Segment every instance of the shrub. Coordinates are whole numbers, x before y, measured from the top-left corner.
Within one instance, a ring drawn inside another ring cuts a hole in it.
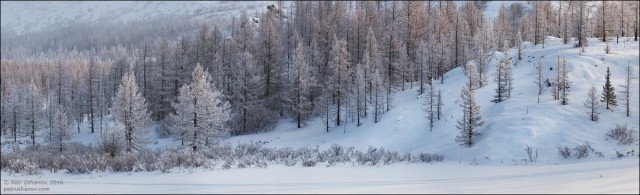
[[[225,162],[222,167],[224,169],[230,169],[233,163],[233,159],[230,157],[228,157],[225,161]]]
[[[445,160],[444,159],[444,155],[442,154],[438,154],[422,153],[423,152],[419,153],[416,159],[418,159],[418,162],[422,162],[429,163],[433,161],[433,162],[437,162]]]
[[[574,156],[578,159],[585,157],[588,157],[589,153],[589,151],[593,151],[589,143],[584,143],[586,144],[576,146],[573,150],[575,151]]]
[[[60,152],[53,147],[27,147],[23,149],[16,148],[12,151],[0,153],[0,166],[3,171],[30,174],[36,174],[43,170],[50,170],[54,172],[65,169],[72,174],[78,174],[109,170],[114,172],[151,171],[159,170],[165,173],[176,167],[190,168],[195,167],[212,168],[218,161],[222,164],[221,168],[230,169],[233,165],[239,168],[256,167],[266,168],[270,163],[291,166],[300,164],[304,167],[313,167],[320,163],[326,162],[328,166],[333,166],[338,163],[349,163],[364,165],[377,165],[381,163],[387,165],[404,161],[411,162],[412,159],[419,159],[423,162],[443,161],[444,156],[440,154],[421,153],[417,158],[408,153],[401,155],[397,152],[381,148],[369,147],[366,152],[357,150],[353,147],[346,148],[336,144],[331,145],[327,150],[320,151],[318,145],[314,148],[305,147],[301,148],[264,148],[261,143],[250,142],[252,143],[239,144],[234,147],[230,144],[219,145],[214,143],[209,149],[196,152],[192,152],[191,148],[187,147],[154,151],[144,149],[136,152],[128,153],[120,153],[112,157],[110,152],[105,152],[101,146],[85,145],[78,143],[69,143],[65,151]]]
[[[527,145],[525,149],[526,152],[528,157],[529,161],[530,162],[532,163],[537,162],[538,152],[536,148],[535,153],[532,147]]]
[[[558,147],[558,148],[560,155],[566,159],[569,159],[571,156],[571,152],[569,148],[570,147],[564,146],[560,147]]]
[[[36,164],[31,161],[25,159],[17,158],[19,159],[14,159],[10,160],[9,165],[10,163],[10,170],[16,173],[22,173],[31,175],[40,173],[40,170]]]
[[[115,172],[129,172],[133,171],[137,162],[137,158],[136,158],[135,154],[129,153],[125,153],[127,154],[120,155],[113,158],[109,164],[111,165],[111,170]]]
[[[303,167],[315,167],[316,163],[317,165],[316,161],[312,160],[307,160],[302,163]]]
[[[629,129],[626,124],[616,124],[616,127],[610,130],[606,135],[618,141],[618,144],[625,145],[627,145],[632,144],[638,140],[637,135],[636,137],[636,132],[633,128]]]

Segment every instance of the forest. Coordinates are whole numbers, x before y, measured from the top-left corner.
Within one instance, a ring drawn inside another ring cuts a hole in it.
[[[143,151],[151,133],[179,140],[182,146],[192,151],[213,150],[221,146],[211,145],[221,138],[270,131],[279,119],[293,118],[298,128],[304,127],[310,118],[321,117],[326,130],[349,123],[363,124],[366,117],[376,122],[394,107],[393,93],[418,87],[419,93],[427,97],[425,126],[432,129],[434,121],[441,120],[442,99],[458,97],[444,97],[432,83],[446,83],[445,73],[461,66],[471,80],[462,92],[464,116],[458,123],[462,134],[456,138],[462,145],[473,145],[474,127],[482,125],[473,91],[495,80],[498,85],[493,102],[498,103],[510,97],[514,78],[511,74],[511,64],[518,59],[503,58],[493,75],[486,73],[494,52],[516,47],[520,52],[524,41],[544,47],[546,36],[556,37],[577,48],[590,47],[587,38],[621,41],[638,39],[638,1],[538,1],[518,2],[500,7],[495,18],[486,17],[487,1],[293,1],[278,3],[255,13],[243,12],[237,16],[200,21],[183,18],[161,18],[150,22],[140,21],[114,25],[76,24],[55,31],[16,35],[2,42],[0,89],[2,118],[0,124],[3,141],[10,140],[12,145],[28,145],[47,148],[52,152],[62,152],[78,146],[68,140],[83,129],[81,123],[89,123],[87,130],[97,135],[96,146],[113,157],[123,153]],[[566,69],[558,56],[557,80],[554,84],[555,98],[564,104],[570,81],[566,81]],[[538,82],[542,89],[543,82],[541,78]]]

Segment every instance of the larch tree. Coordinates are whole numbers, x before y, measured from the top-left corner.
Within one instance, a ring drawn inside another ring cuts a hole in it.
[[[209,142],[209,137],[220,137],[227,136],[229,132],[225,124],[229,119],[230,104],[222,99],[222,95],[219,91],[212,88],[209,83],[210,77],[208,73],[204,70],[200,64],[197,64],[192,74],[193,79],[193,83],[184,86],[180,88],[180,93],[178,97],[178,101],[172,105],[176,110],[176,115],[174,115],[175,123],[175,127],[180,131],[184,141],[190,142],[189,144],[193,151],[198,151],[198,148],[206,148]]]
[[[372,91],[373,97],[372,101],[373,105],[374,123],[378,122],[381,115],[385,108],[384,103],[384,92],[385,88],[383,80],[383,76],[380,72],[379,69],[375,69],[373,74],[372,77]]]
[[[540,101],[540,97],[542,94],[544,88],[544,84],[542,80],[543,75],[544,71],[544,66],[542,63],[540,57],[535,67],[536,71],[536,77],[534,82],[537,86],[537,93],[538,97],[537,102],[539,105]]]
[[[304,48],[303,44],[300,40],[297,45],[295,52],[295,60],[293,68],[294,70],[294,83],[292,92],[291,96],[293,105],[293,113],[296,118],[298,128],[301,128],[301,125],[306,118],[309,117],[313,109],[313,104],[312,99],[310,96],[313,89],[317,86],[317,82],[314,75],[307,56],[308,50]]]
[[[256,48],[258,52],[255,59],[257,60],[258,65],[262,68],[265,86],[264,95],[263,95],[266,99],[266,106],[273,111],[282,113],[281,111],[285,108],[284,101],[285,97],[282,88],[285,81],[285,70],[283,66],[285,63],[283,58],[285,54],[282,38],[282,34],[276,14],[272,11],[267,11],[260,20],[260,27],[258,33],[258,39],[259,48]]]
[[[350,82],[352,78],[351,70],[349,67],[350,62],[349,61],[350,56],[347,51],[346,44],[347,46],[345,39],[338,39],[334,36],[335,41],[331,51],[331,55],[333,57],[330,63],[333,68],[333,85],[336,104],[336,126],[340,126],[342,120],[341,117],[341,106],[343,106],[342,102],[348,97],[348,91],[350,88],[351,84]]]
[[[632,69],[629,61],[629,63],[626,69],[627,69],[627,74],[625,79],[625,83],[621,86],[623,89],[622,93],[624,102],[623,100],[622,104],[625,106],[626,110],[626,116],[628,117],[630,116],[631,92],[631,79],[633,79],[632,74]]]
[[[143,46],[140,51],[137,59],[140,60],[135,68],[139,68],[139,74],[138,72],[140,79],[140,85],[142,88],[141,93],[144,98],[148,98],[150,94],[148,94],[149,92],[149,79],[151,76],[150,71],[151,67],[150,58],[151,53],[151,49],[149,41],[145,38],[143,45]]]
[[[568,103],[568,95],[567,91],[570,87],[570,84],[568,72],[568,64],[566,58],[566,56],[563,56],[562,60],[558,62],[560,63],[557,68],[558,68],[558,72],[557,78],[559,78],[557,85],[558,85],[559,97],[558,99],[561,100],[561,104],[563,105],[567,105]]]
[[[355,82],[353,87],[352,88],[353,97],[355,98],[356,115],[357,121],[356,125],[359,126],[362,124],[361,121],[361,117],[363,116],[364,110],[368,109],[364,106],[365,100],[366,102],[365,96],[366,98],[365,92],[366,86],[365,73],[365,69],[363,64],[359,63],[357,65],[356,63],[355,78]]]
[[[419,95],[423,94],[425,90],[425,88],[424,84],[428,81],[428,84],[431,84],[431,78],[430,76],[431,72],[429,64],[429,54],[427,42],[421,41],[419,45],[416,57],[416,59],[419,75],[419,87],[420,85],[419,91]]]
[[[617,106],[617,99],[615,94],[615,90],[610,80],[610,71],[608,66],[605,78],[605,83],[603,87],[603,91],[601,97],[601,102],[604,102],[606,106],[606,109],[613,110],[613,106]]]
[[[511,71],[511,64],[509,58],[508,49],[504,48],[502,60],[496,64],[496,70],[493,75],[494,77],[494,81],[498,84],[495,90],[496,94],[492,102],[498,103],[503,101],[508,98],[511,90],[511,84],[513,79]],[[504,45],[508,45],[507,41],[505,41]]]
[[[113,105],[111,109],[111,113],[115,121],[120,121],[125,126],[125,135],[126,151],[129,152],[140,150],[146,143],[146,137],[149,133],[147,127],[151,120],[147,108],[146,101],[142,96],[138,89],[135,79],[135,76],[128,73],[126,73],[123,77],[115,97],[113,97]]]
[[[428,84],[428,90],[426,94],[424,94],[424,96],[426,108],[424,109],[427,113],[427,119],[429,124],[429,128],[431,132],[432,131],[434,126],[434,124],[439,117],[437,116],[439,114],[437,113],[439,104],[438,97],[439,94],[437,93],[433,83],[429,83],[431,84]]]
[[[52,146],[58,146],[58,149],[61,153],[64,149],[65,140],[69,140],[70,138],[71,132],[68,121],[68,118],[64,109],[62,106],[58,105],[54,113],[53,135],[51,140],[50,138],[50,142]]]
[[[94,110],[96,102],[97,95],[97,91],[95,88],[96,82],[98,82],[99,68],[97,66],[95,61],[94,56],[90,56],[89,68],[87,76],[86,75],[87,83],[86,83],[88,90],[87,88],[88,95],[87,93],[88,102],[87,102],[89,109],[89,119],[91,131],[91,133],[95,133],[95,115],[96,111]]]
[[[456,136],[456,141],[460,143],[460,145],[471,147],[474,143],[474,137],[479,136],[478,129],[484,122],[481,117],[480,112],[480,107],[477,103],[475,97],[475,89],[474,91],[471,82],[467,82],[463,87],[461,94],[462,103],[460,105],[463,110],[463,116],[457,122],[457,128],[460,129],[461,133],[460,135]]]
[[[465,75],[469,78],[469,82],[471,83],[471,88],[474,90],[476,90],[480,88],[480,78],[479,78],[477,69],[475,63],[467,63],[463,71]]]
[[[44,99],[40,96],[40,91],[35,85],[32,80],[30,84],[25,87],[24,99],[25,107],[24,119],[27,120],[23,124],[28,124],[29,135],[32,141],[32,145],[36,145],[36,132],[44,126],[45,119],[44,118]]]
[[[154,105],[152,106],[154,119],[159,121],[164,119],[169,114],[173,113],[173,109],[171,106],[171,102],[175,101],[176,98],[172,90],[171,81],[173,79],[174,71],[171,67],[171,58],[170,60],[171,53],[169,43],[167,37],[163,36],[159,41],[158,46],[158,50],[156,58],[156,66],[154,67],[155,73],[154,85],[156,89],[153,94],[155,94],[153,99]]]
[[[589,90],[588,95],[587,93],[587,98],[584,103],[584,106],[588,108],[590,110],[586,113],[590,115],[590,119],[593,121],[598,121],[599,117],[598,115],[600,114],[598,110],[599,110],[600,106],[598,100],[597,92],[597,88],[593,85]]]

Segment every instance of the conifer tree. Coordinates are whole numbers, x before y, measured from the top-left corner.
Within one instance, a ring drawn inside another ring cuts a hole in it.
[[[617,106],[617,102],[615,92],[615,90],[610,81],[610,71],[608,66],[605,78],[605,83],[603,87],[603,91],[601,97],[601,102],[604,102],[606,106],[606,110],[607,109],[613,110],[613,106]]]

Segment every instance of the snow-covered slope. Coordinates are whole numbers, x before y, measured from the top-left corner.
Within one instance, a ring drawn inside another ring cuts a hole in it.
[[[559,38],[547,37],[544,48],[540,45],[535,46],[530,43],[525,43],[523,60],[518,61],[515,47],[508,50],[513,62],[514,89],[510,98],[500,103],[491,102],[495,92],[496,85],[490,77],[486,86],[476,90],[476,97],[481,109],[481,114],[485,123],[478,130],[482,135],[476,138],[475,145],[471,147],[460,146],[454,139],[461,132],[456,128],[457,120],[461,117],[460,92],[467,78],[459,67],[445,74],[444,85],[436,80],[436,89],[442,90],[444,104],[442,120],[436,122],[433,131],[429,131],[423,98],[419,96],[417,85],[410,89],[407,82],[407,90],[395,92],[391,110],[385,113],[378,123],[374,123],[372,117],[365,118],[363,124],[358,127],[350,119],[346,125],[330,127],[330,132],[326,132],[323,121],[320,117],[313,118],[302,128],[298,129],[293,118],[279,120],[273,131],[232,137],[223,141],[234,144],[253,141],[267,142],[265,147],[317,147],[326,149],[335,144],[367,151],[370,146],[415,154],[424,152],[445,154],[445,161],[460,162],[474,162],[480,164],[510,164],[523,163],[527,156],[525,149],[528,145],[538,152],[537,164],[575,163],[587,161],[609,160],[616,157],[616,150],[636,156],[640,153],[638,142],[631,145],[620,145],[605,134],[617,124],[626,124],[637,132],[640,126],[639,93],[638,75],[639,65],[638,43],[628,38],[622,38],[620,43],[611,42],[612,54],[604,54],[604,48],[606,44],[596,39],[591,39],[585,53],[579,54],[579,48],[573,48],[571,43],[564,45]],[[612,111],[601,108],[599,122],[590,121],[588,110],[583,104],[587,96],[587,90],[594,84],[601,94],[607,66],[611,68],[612,82],[620,99],[622,90],[620,86],[625,80],[627,63],[631,65],[634,78],[632,82],[631,116],[626,118],[622,101],[618,99],[619,105]],[[562,105],[551,97],[549,86],[545,88],[539,104],[537,102],[537,87],[534,81],[535,73],[534,64],[541,58],[544,65],[544,79],[554,80],[558,53],[567,57],[571,87],[568,93],[569,105]],[[588,142],[595,151],[586,159],[565,159],[558,153],[558,147],[565,146],[571,148]],[[179,141],[154,135],[149,147],[154,149],[180,146]],[[81,124],[82,130],[80,135],[74,135],[73,140],[84,143],[95,143],[97,138],[86,129],[87,124]],[[500,52],[495,52],[490,62],[487,75],[493,74],[496,64],[504,55]],[[595,152],[600,152],[603,156],[599,157]]]
[[[163,1],[43,1],[3,1],[0,3],[1,11],[1,27],[4,29],[14,29],[17,34],[21,34],[40,30],[48,27],[64,25],[70,22],[80,23],[101,21],[102,22],[127,22],[133,20],[150,19],[162,15],[184,15],[196,17],[207,18],[235,14],[244,9],[250,14],[257,10],[265,10],[266,6],[275,3],[271,1]]]
[[[530,146],[539,151],[538,163],[552,164],[583,160],[566,160],[559,155],[557,147],[562,146],[574,147],[579,144],[589,143],[597,151],[602,152],[604,159],[592,154],[589,158],[607,160],[615,156],[616,151],[639,151],[637,142],[631,146],[618,145],[616,141],[609,139],[605,134],[618,123],[625,123],[637,131],[640,126],[638,105],[639,97],[638,79],[633,79],[632,86],[631,117],[626,117],[622,106],[618,106],[614,111],[601,109],[600,122],[592,122],[583,103],[592,84],[601,92],[607,66],[611,68],[612,82],[618,94],[622,89],[618,85],[623,83],[627,64],[630,63],[636,78],[638,74],[638,42],[612,42],[613,54],[604,54],[604,43],[595,39],[590,39],[590,45],[582,55],[578,54],[579,49],[563,44],[559,38],[547,37],[545,47],[526,44],[523,60],[518,62],[515,48],[509,51],[513,62],[518,64],[513,67],[515,81],[512,97],[501,103],[489,102],[494,97],[496,84],[490,79],[487,85],[476,91],[477,100],[481,107],[481,114],[486,123],[478,129],[482,135],[477,138],[476,145],[469,148],[458,145],[455,141],[455,136],[459,135],[459,130],[455,127],[461,115],[459,95],[463,85],[467,80],[460,68],[446,73],[444,85],[439,83],[435,87],[442,90],[444,102],[444,119],[438,121],[433,130],[429,131],[423,104],[424,100],[418,97],[417,86],[410,90],[398,92],[393,100],[393,108],[383,116],[380,122],[374,123],[370,116],[359,128],[351,121],[346,125],[331,128],[327,134],[320,117],[309,121],[306,127],[298,129],[292,119],[282,119],[273,132],[233,137],[227,142],[266,141],[270,147],[299,146],[306,146],[326,148],[334,143],[366,150],[368,146],[381,147],[402,152],[428,152],[443,153],[446,161],[454,161],[486,163],[525,163],[521,160],[527,158],[525,147]],[[568,62],[570,80],[572,84],[569,93],[569,105],[564,106],[552,99],[549,88],[545,88],[541,100],[541,104],[537,104],[534,63],[541,57],[545,68],[544,79],[553,80],[556,64],[558,54],[566,55]],[[496,52],[490,63],[488,75],[493,74],[495,65],[502,57],[502,52]]]

